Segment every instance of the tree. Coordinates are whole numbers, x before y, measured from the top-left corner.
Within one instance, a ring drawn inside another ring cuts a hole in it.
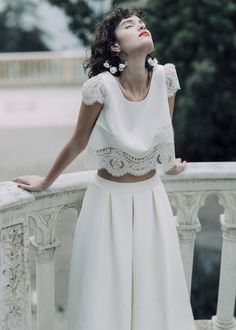
[[[177,92],[176,101],[176,112],[174,120],[177,153],[189,161],[219,161],[236,160],[235,139],[236,115],[236,96],[235,92],[236,80],[236,61],[235,57],[236,39],[236,3],[232,0],[183,0],[175,2],[168,0],[150,0],[147,18],[148,26],[152,32],[157,50],[157,57],[160,63],[171,62],[175,64],[182,90]]]
[[[0,36],[1,52],[33,51],[49,50],[42,39],[43,33],[37,26],[30,24],[25,22],[25,16],[31,17],[34,15],[35,5],[29,1],[25,0],[8,0],[5,4],[3,8],[0,13],[0,28],[1,32]]]
[[[55,5],[61,8],[67,16],[69,20],[68,26],[71,31],[80,39],[85,46],[88,46],[92,41],[95,30],[95,26],[102,18],[106,14],[107,6],[102,6],[103,1],[102,0],[98,2],[98,6],[92,6],[92,1],[89,2],[85,0],[48,0],[50,4]],[[121,1],[114,0],[110,2],[112,6],[116,5],[125,1]]]

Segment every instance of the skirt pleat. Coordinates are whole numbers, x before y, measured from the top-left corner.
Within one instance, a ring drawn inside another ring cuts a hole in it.
[[[123,183],[107,180],[97,175],[87,188],[75,230],[72,251],[68,292],[68,306],[67,310],[68,330],[196,330],[182,262],[176,226],[171,207],[165,188],[157,172],[152,178],[141,182]]]

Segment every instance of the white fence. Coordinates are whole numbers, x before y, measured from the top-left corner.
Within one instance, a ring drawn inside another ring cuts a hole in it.
[[[17,188],[14,182],[0,182],[0,295],[0,328],[6,330],[31,330],[31,292],[30,283],[29,250],[32,245],[36,250],[37,308],[37,330],[54,330],[55,305],[54,260],[55,250],[60,244],[55,234],[58,222],[63,211],[70,207],[75,208],[79,214],[86,189],[94,174],[94,170],[61,175],[49,189],[36,193],[32,193]],[[189,163],[185,171],[176,176],[169,175],[161,176],[171,203],[177,210],[176,223],[181,251],[189,293],[191,292],[192,269],[194,254],[194,246],[196,235],[201,229],[198,214],[200,208],[204,205],[206,198],[210,195],[218,195],[219,203],[224,209],[224,213],[220,217],[222,233],[222,243],[220,277],[218,292],[217,313],[206,323],[209,323],[209,329],[220,330],[236,330],[236,325],[234,314],[236,283],[236,162],[202,163]],[[29,226],[33,231],[33,236],[29,237]]]

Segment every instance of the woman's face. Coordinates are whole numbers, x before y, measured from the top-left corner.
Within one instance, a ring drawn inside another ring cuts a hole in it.
[[[121,52],[128,55],[134,52],[138,52],[143,51],[148,54],[153,50],[154,46],[151,34],[149,30],[147,30],[145,24],[142,19],[134,15],[124,19],[120,22],[115,31],[115,34],[119,44],[119,48]]]

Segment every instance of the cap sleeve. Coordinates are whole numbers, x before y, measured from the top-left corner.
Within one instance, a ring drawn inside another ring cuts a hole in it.
[[[106,93],[104,83],[100,74],[97,75],[92,77],[83,83],[81,92],[82,94],[82,98],[83,102],[87,105],[91,105],[97,101],[98,102],[102,104],[104,103],[104,101]]]
[[[165,64],[164,65],[165,78],[167,89],[167,91],[168,97],[173,96],[177,91],[177,90],[181,89],[175,67],[175,65],[171,63],[167,63]]]

